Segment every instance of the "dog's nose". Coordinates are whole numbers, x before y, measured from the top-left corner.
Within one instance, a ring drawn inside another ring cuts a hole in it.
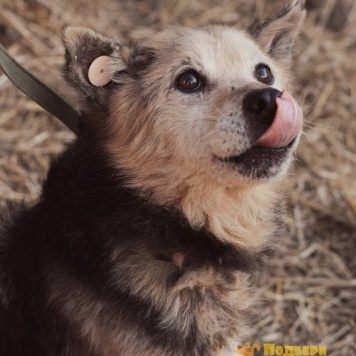
[[[283,93],[276,89],[272,88],[268,88],[264,89],[259,89],[253,90],[246,95],[243,100],[243,108],[245,116],[252,120],[257,121],[269,127],[273,121],[277,110],[276,99],[277,97],[281,97]]]

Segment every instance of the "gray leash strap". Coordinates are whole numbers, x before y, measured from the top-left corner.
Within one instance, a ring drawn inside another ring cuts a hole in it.
[[[80,132],[80,123],[83,116],[66,101],[50,88],[36,78],[11,57],[0,43],[0,66],[5,74],[15,86],[16,86],[25,94],[43,108],[57,118],[78,136]]]

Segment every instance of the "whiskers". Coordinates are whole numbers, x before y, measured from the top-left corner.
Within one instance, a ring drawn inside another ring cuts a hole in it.
[[[329,130],[333,130],[333,128],[331,127],[320,125],[315,123],[315,122],[308,120],[304,119],[304,126],[308,128],[309,129],[314,130],[318,129]]]
[[[322,129],[328,130],[332,130],[332,128],[330,127],[320,125],[315,123],[315,122],[305,119],[304,120],[304,126],[309,129],[311,130]],[[316,104],[317,100],[318,99],[314,99],[311,103],[307,104],[305,104],[306,96],[304,91],[303,101],[301,106],[300,106],[303,113],[304,114],[308,113],[312,107]],[[306,134],[303,130],[302,134],[306,137],[308,136]]]
[[[301,105],[300,106],[304,114],[305,111],[307,111],[316,104],[317,100],[318,99],[314,99],[314,101],[308,104],[305,104],[306,98],[306,94],[304,90],[303,96],[303,100]]]
[[[204,140],[210,136],[214,135],[215,134],[220,132],[220,130],[216,129],[214,130],[213,130],[204,135],[199,139],[197,141],[193,146],[192,152],[193,154],[196,150],[198,145]],[[214,139],[216,140],[209,141],[209,145],[212,145],[216,143],[220,143],[221,141],[221,139]]]

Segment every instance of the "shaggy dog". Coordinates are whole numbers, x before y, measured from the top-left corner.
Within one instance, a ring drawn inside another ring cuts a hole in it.
[[[1,218],[0,255],[0,354],[6,356],[95,356],[189,356],[236,355],[236,346],[249,334],[248,321],[257,304],[258,289],[250,283],[251,276],[259,268],[272,244],[287,170],[298,142],[302,124],[302,112],[289,92],[291,82],[289,69],[292,45],[305,15],[303,0],[295,0],[278,14],[264,21],[256,20],[248,26],[233,28],[218,25],[195,28],[182,27],[161,32],[141,42],[120,43],[83,28],[67,28],[64,33],[65,57],[64,73],[69,83],[79,90],[83,97],[85,118],[79,137],[51,165],[39,199],[34,205],[11,208]],[[105,70],[110,79],[105,85],[94,85],[88,76],[92,63],[103,55],[107,60]]]

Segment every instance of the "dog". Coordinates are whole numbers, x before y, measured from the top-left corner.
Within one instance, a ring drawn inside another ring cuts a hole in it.
[[[236,27],[213,25],[197,28],[181,27],[165,30],[139,42],[120,42],[84,28],[68,27],[64,32],[65,61],[63,72],[69,83],[80,92],[85,117],[79,137],[57,158],[52,161],[38,201],[31,206],[12,206],[2,214],[0,240],[0,354],[8,356],[26,355],[81,356],[198,356],[237,355],[237,345],[250,334],[249,320],[258,306],[259,289],[250,281],[272,248],[280,219],[280,208],[288,169],[301,134],[303,114],[289,91],[293,82],[290,68],[292,47],[305,16],[304,1],[294,0],[275,16]],[[104,58],[103,68],[95,72],[92,65],[99,58]],[[109,80],[95,82],[104,73]]]

